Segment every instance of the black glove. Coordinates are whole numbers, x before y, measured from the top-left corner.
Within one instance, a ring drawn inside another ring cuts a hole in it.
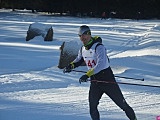
[[[85,75],[81,76],[81,78],[79,80],[80,85],[81,83],[82,82],[87,82],[88,80],[86,79],[90,78],[86,75]]]
[[[70,63],[68,66],[64,68],[63,73],[67,73],[71,72],[72,68],[72,65]]]

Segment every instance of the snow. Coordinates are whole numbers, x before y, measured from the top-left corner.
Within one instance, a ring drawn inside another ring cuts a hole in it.
[[[111,62],[111,66],[115,75],[132,77],[135,78],[144,78],[144,81],[124,79],[122,78],[116,78],[116,81],[123,82],[152,85],[156,85],[160,86],[160,37],[160,20],[127,20],[113,19],[101,20],[97,18],[88,18],[66,17],[49,16],[39,13],[35,14],[24,11],[11,12],[8,10],[1,9],[0,12],[0,86],[0,120],[41,120],[45,119],[50,120],[86,120],[90,119],[88,104],[88,98],[89,82],[87,83],[79,84],[78,80],[83,73],[72,72],[67,74],[64,74],[62,69],[57,68],[60,56],[60,52],[59,48],[64,41],[69,42],[80,42],[80,41],[77,35],[79,26],[86,24],[90,26],[93,36],[98,35],[103,39],[103,43],[106,47]],[[160,114],[160,88],[126,85],[119,85],[127,102],[132,106],[136,113],[138,120],[155,120]],[[104,94],[100,101],[99,108],[101,120],[128,120],[124,112],[119,108]],[[54,31],[53,41],[45,42],[41,36],[36,37],[26,43],[25,39],[29,25],[36,22],[52,26]],[[85,71],[88,69],[84,66],[77,69]]]

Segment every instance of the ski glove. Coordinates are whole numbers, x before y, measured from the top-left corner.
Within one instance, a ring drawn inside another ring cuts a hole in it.
[[[63,73],[67,73],[71,72],[74,67],[74,65],[75,64],[71,63],[66,67],[64,68]]]
[[[80,85],[81,83],[82,82],[87,82],[88,80],[86,79],[90,78],[86,75],[85,75],[81,76],[81,78],[79,80]]]

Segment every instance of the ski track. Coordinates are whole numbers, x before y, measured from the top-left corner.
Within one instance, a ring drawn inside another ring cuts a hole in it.
[[[89,84],[84,84],[84,86],[79,86],[77,82],[74,79],[65,86],[59,86],[62,81],[57,77],[62,75],[57,68],[50,68],[41,72],[21,73],[9,75],[5,75],[1,76],[1,81],[0,96],[1,96],[10,101],[24,101],[21,103],[22,105],[7,104],[2,106],[8,106],[4,109],[14,110],[15,109],[21,110],[25,104],[27,105],[25,109],[31,109],[39,113],[43,112],[47,110],[47,115],[52,113],[60,115],[61,111],[62,112],[68,115],[68,114],[73,113],[72,115],[84,115],[88,116],[86,111],[88,111],[88,90]],[[133,89],[129,91],[124,85],[120,85],[127,102],[133,107],[138,116],[143,116],[143,120],[147,119],[150,120],[154,119],[157,114],[159,114],[158,111],[160,111],[159,107],[160,103],[160,93],[158,88],[148,88],[150,89],[145,88],[141,91],[137,91]],[[102,120],[106,118],[112,118],[112,115],[115,114],[117,119],[123,114],[124,114],[124,120],[127,120],[124,113],[105,95],[104,94],[100,102],[99,109],[101,114]],[[146,114],[152,113],[155,109],[155,107],[157,108],[154,114],[147,116]],[[74,76],[70,74],[66,76],[70,78]],[[51,71],[57,71],[55,76]],[[15,78],[19,78],[19,81],[15,80]],[[29,83],[22,82],[24,81],[29,81]],[[37,85],[36,81],[40,81]],[[56,87],[56,82],[60,83],[57,85]],[[44,84],[46,80],[47,84]],[[42,87],[46,85],[46,88]],[[38,111],[37,108],[36,103],[38,106]],[[49,80],[53,82],[49,82]],[[50,84],[51,86],[47,85]],[[54,108],[51,107],[54,106]],[[145,108],[145,113],[144,111]]]
[[[90,26],[94,35],[98,35],[102,37],[104,42],[107,46],[107,51],[111,61],[111,65],[115,74],[125,75],[133,77],[145,77],[145,81],[142,82],[138,81],[133,81],[137,83],[159,85],[159,72],[160,65],[159,60],[160,44],[159,40],[160,32],[160,25],[158,20],[148,21],[121,20],[115,19],[109,19],[102,22],[95,18],[79,18],[79,19],[72,17],[49,17],[38,15],[35,16],[30,13],[7,13],[2,11],[0,22],[1,39],[0,43],[0,47],[3,48],[0,52],[0,54],[6,58],[12,58],[14,62],[13,56],[6,55],[5,52],[8,49],[19,51],[20,50],[24,52],[29,51],[27,55],[34,51],[38,54],[45,53],[49,53],[46,55],[54,56],[54,60],[59,60],[59,53],[58,48],[63,41],[69,41],[77,39],[77,32],[75,28],[83,24],[86,24]],[[65,119],[74,120],[90,120],[88,104],[88,97],[89,83],[78,84],[78,78],[83,74],[74,72],[67,74],[63,74],[62,70],[57,68],[57,62],[43,66],[44,62],[40,68],[24,68],[20,69],[12,68],[4,70],[0,76],[0,120],[8,120],[12,119],[17,120],[36,120],[49,118],[46,120],[67,120]],[[133,107],[137,115],[138,120],[155,120],[156,116],[160,115],[160,92],[159,88],[133,86],[119,85],[125,98],[129,105]],[[36,42],[43,39],[39,37],[34,39],[35,41],[31,41],[27,44],[23,41],[29,25],[34,22],[38,22],[53,25],[56,33],[54,36],[55,40],[51,45],[40,41],[38,46]],[[102,120],[128,120],[124,112],[113,103],[108,96],[104,95],[100,101],[99,109]],[[157,50],[154,54],[149,52],[144,54],[145,49],[153,50]],[[139,57],[134,54],[125,54],[128,52],[135,53],[134,51],[140,51]],[[118,81],[133,82],[131,80],[117,79]],[[19,59],[24,55],[19,53]],[[137,63],[136,68],[135,66],[132,62]],[[36,57],[33,58],[43,58],[42,56]],[[26,59],[26,58],[17,60],[22,61]],[[152,59],[155,62],[151,64]],[[27,64],[19,65],[20,66],[24,66]],[[49,63],[50,57],[49,60],[45,59]],[[16,41],[9,41],[13,39]],[[63,19],[67,21],[65,23]],[[25,45],[29,45],[26,48]],[[2,50],[5,53],[1,53]],[[41,60],[36,62],[42,62]],[[141,62],[145,60],[145,62]]]

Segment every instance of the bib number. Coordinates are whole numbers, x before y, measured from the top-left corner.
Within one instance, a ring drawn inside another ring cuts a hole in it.
[[[94,60],[88,60],[86,64],[87,64],[87,66],[91,68],[95,66],[96,64]]]

